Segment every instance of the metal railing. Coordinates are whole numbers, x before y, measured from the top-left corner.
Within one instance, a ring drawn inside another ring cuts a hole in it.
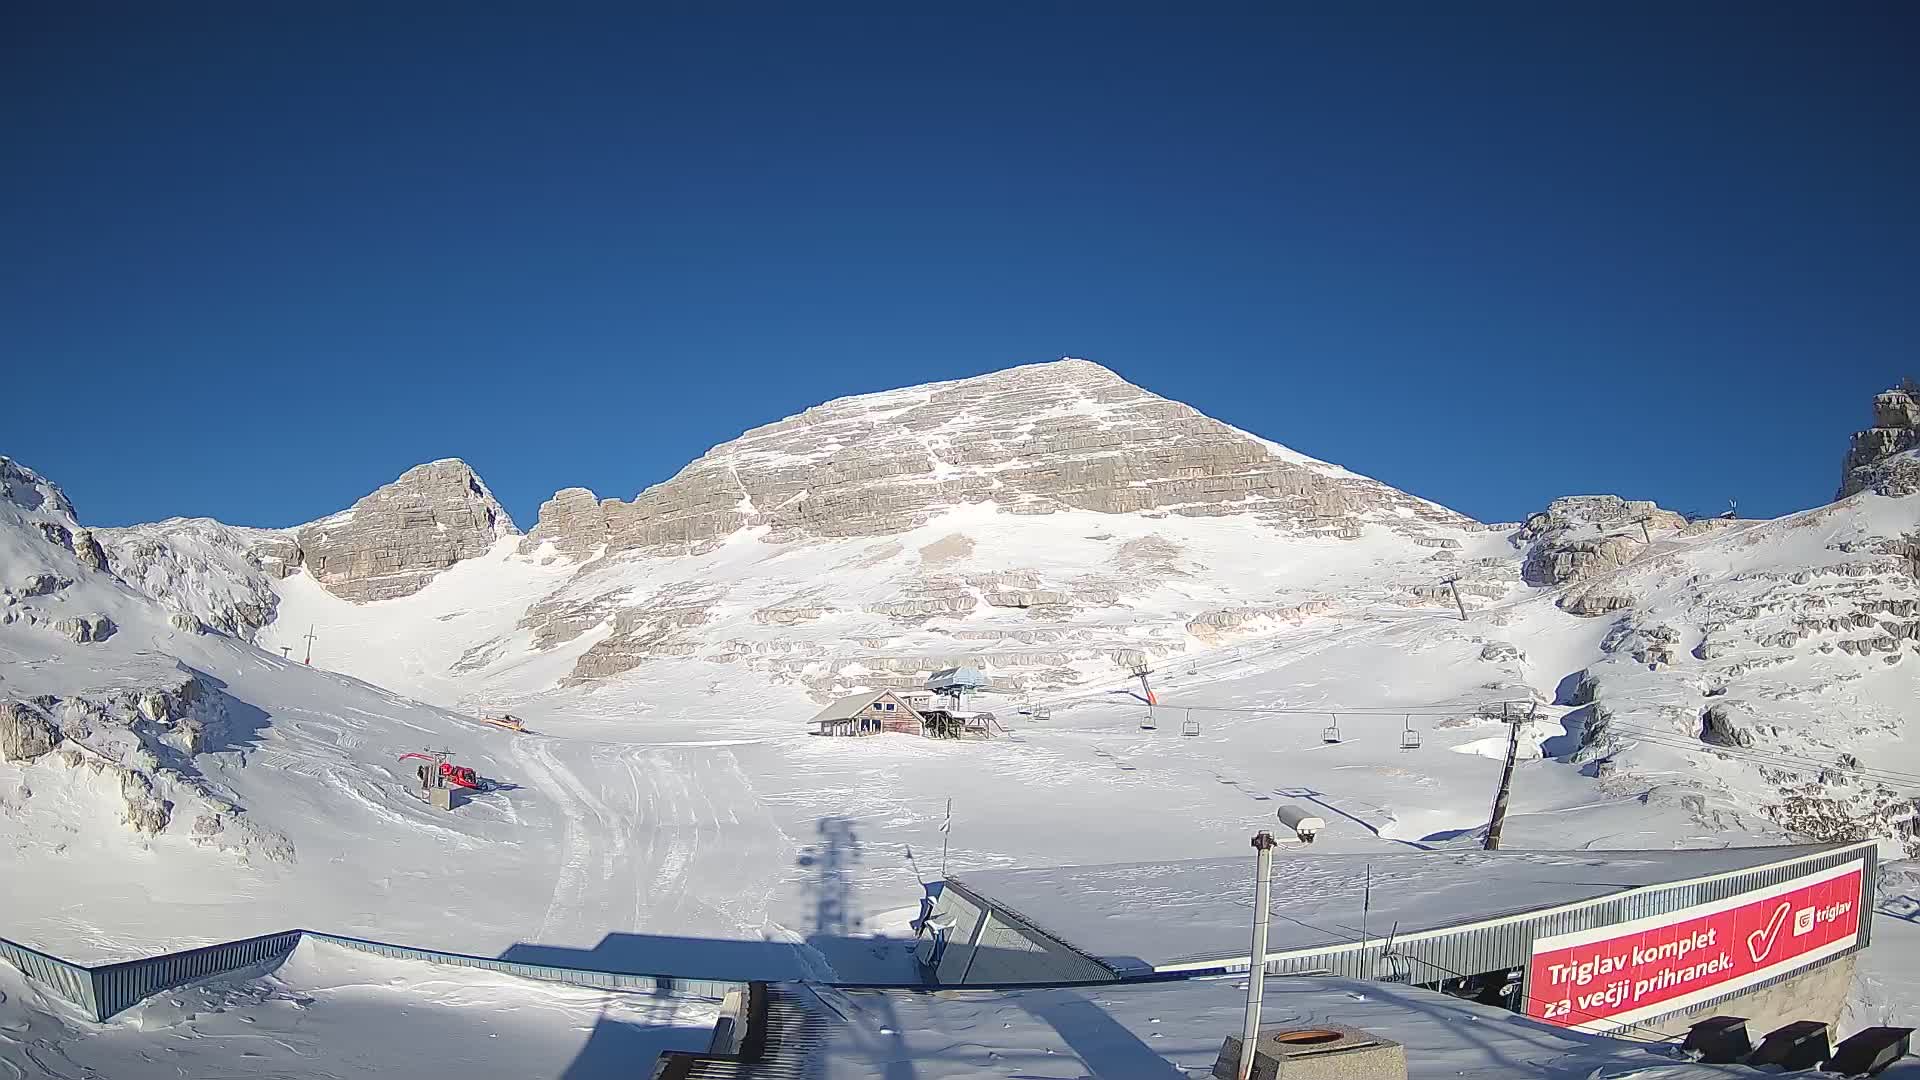
[[[622,972],[557,965],[533,964],[394,944],[298,929],[97,966],[76,964],[0,937],[0,957],[99,1023],[158,994],[203,979],[259,967],[268,970],[286,960],[304,937],[376,955],[491,971],[527,979],[611,991],[718,1001],[749,986],[745,980],[693,978],[663,974]]]
[[[105,1020],[157,994],[211,976],[231,973],[252,967],[279,964],[297,947],[303,932],[296,930],[249,938],[91,968],[96,1020]]]
[[[311,931],[301,931],[314,939],[378,955],[489,970],[524,978],[615,991],[648,993],[665,996],[720,1000],[731,992],[745,989],[749,983],[743,980],[714,979],[657,974],[622,972],[557,965],[534,964],[412,947]]]

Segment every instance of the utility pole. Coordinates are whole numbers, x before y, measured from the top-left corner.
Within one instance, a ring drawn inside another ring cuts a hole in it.
[[[1155,672],[1144,663],[1134,666],[1133,676],[1139,679],[1142,689],[1142,696],[1151,709],[1157,702],[1148,682],[1148,677]]]
[[[943,880],[947,877],[947,861],[952,820],[952,800],[950,796],[946,801],[946,810],[940,830],[942,834],[941,876]]]
[[[1264,982],[1270,907],[1273,849],[1278,845],[1271,833],[1263,830],[1252,837],[1252,845],[1256,851],[1256,876],[1254,913],[1246,1010],[1237,1073],[1238,1080],[1250,1080],[1255,1062]]]
[[[1445,578],[1442,583],[1450,587],[1462,622],[1466,622],[1468,618],[1457,586],[1458,576]]]
[[[304,663],[309,666],[311,665],[312,645],[315,638],[314,628],[313,624],[310,624],[309,632],[305,637],[307,645]]]
[[[1512,716],[1507,703],[1503,702],[1503,719],[1509,726],[1509,741],[1502,776],[1493,807],[1484,849],[1490,851],[1499,850],[1504,822],[1508,806],[1512,779],[1516,764],[1521,725],[1532,721],[1537,710],[1537,703],[1524,718]]]

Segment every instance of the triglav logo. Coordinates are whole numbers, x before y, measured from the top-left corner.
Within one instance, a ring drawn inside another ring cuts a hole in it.
[[[1771,952],[1784,922],[1791,908],[1790,902],[1782,902],[1774,912],[1765,928],[1755,931],[1748,936],[1747,945],[1752,960],[1756,963],[1763,962]]]

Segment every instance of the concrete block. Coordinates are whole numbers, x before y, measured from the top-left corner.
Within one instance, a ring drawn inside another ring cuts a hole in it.
[[[1238,1074],[1237,1067],[1241,1056],[1242,1040],[1234,1036],[1227,1036],[1224,1041],[1211,1074],[1217,1080],[1237,1080]],[[1278,1080],[1279,1062],[1270,1056],[1260,1055],[1256,1057],[1251,1075],[1252,1080]]]
[[[1262,1027],[1256,1044],[1253,1076],[1258,1080],[1407,1080],[1406,1050],[1400,1043],[1368,1032],[1339,1025],[1327,1024],[1309,1028],[1285,1026]],[[1226,1038],[1212,1074],[1222,1080],[1234,1080],[1241,1053],[1241,1040],[1235,1036]]]
[[[449,811],[453,809],[453,789],[449,787],[433,787],[428,790],[430,804],[436,808]]]

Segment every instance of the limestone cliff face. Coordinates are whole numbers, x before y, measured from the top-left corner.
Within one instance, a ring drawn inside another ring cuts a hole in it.
[[[1621,566],[1640,556],[1651,537],[1675,532],[1688,524],[1681,515],[1658,507],[1654,502],[1628,500],[1612,495],[1567,496],[1553,501],[1546,510],[1533,514],[1509,539],[1526,552],[1521,575],[1526,584],[1534,586],[1556,586],[1578,582]]]
[[[1843,477],[1836,498],[1843,499],[1864,490],[1873,490],[1884,495],[1903,495],[1920,491],[1920,461],[1910,452],[1920,449],[1920,389],[1910,381],[1877,395],[1874,401],[1874,425],[1853,435],[1843,468]]]
[[[747,526],[766,526],[769,540],[897,534],[917,527],[947,507],[991,502],[1008,512],[1042,515],[1068,509],[1207,516],[1248,515],[1302,534],[1357,535],[1363,520],[1401,526],[1468,524],[1467,518],[1374,481],[1284,449],[1135,386],[1097,364],[1068,358],[962,380],[839,399],[751,431],[715,449],[630,502],[597,499],[585,489],[564,490],[543,506],[525,548],[550,542],[561,552],[578,557],[594,550],[694,550]]]
[[[442,571],[459,561],[485,553],[498,539],[518,532],[507,513],[468,464],[457,459],[444,459],[416,467],[355,503],[353,508],[295,529],[299,560],[321,585],[346,600],[364,602],[407,596],[417,592]]]

